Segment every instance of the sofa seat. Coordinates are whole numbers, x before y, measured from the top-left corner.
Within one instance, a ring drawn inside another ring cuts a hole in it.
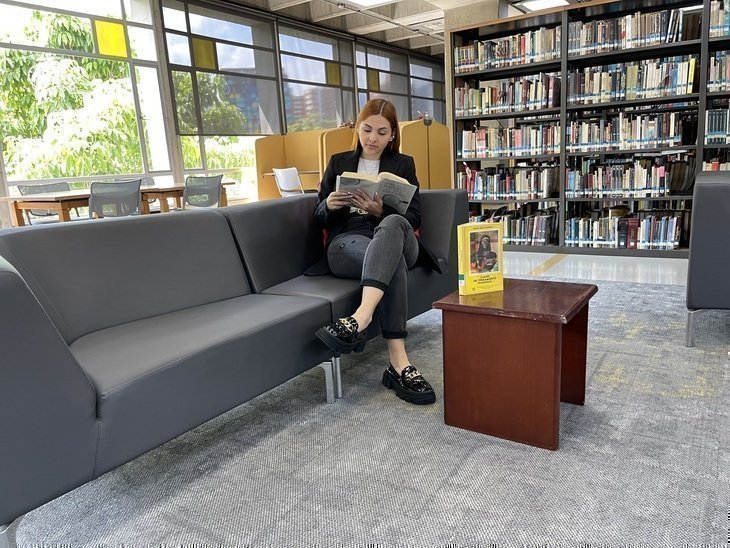
[[[353,313],[360,303],[361,289],[359,279],[349,279],[337,278],[331,275],[313,276],[301,275],[290,280],[275,285],[262,292],[266,294],[297,296],[306,296],[325,300],[330,305],[332,318],[338,318],[348,316]]]
[[[361,291],[360,280],[337,278],[331,275],[313,276],[302,275],[275,285],[265,290],[263,294],[270,294],[313,297],[326,300],[330,304],[333,319],[351,315],[359,307],[361,300]],[[443,296],[443,291],[439,287],[443,284],[442,280],[445,276],[425,267],[418,266],[408,271],[408,281],[409,287],[423,289],[409,290],[408,301],[409,318],[431,309],[433,301]],[[377,321],[375,321],[369,331],[370,336],[375,336],[380,332]]]
[[[83,336],[70,345],[70,350],[97,390],[97,416],[100,427],[95,475],[109,470],[177,435],[303,372],[315,363],[326,361],[329,353],[313,335],[316,329],[330,321],[330,307],[326,301],[304,297],[250,294],[168,313],[111,327]]]

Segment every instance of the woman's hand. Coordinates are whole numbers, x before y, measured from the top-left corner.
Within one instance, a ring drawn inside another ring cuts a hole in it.
[[[349,207],[352,203],[352,195],[347,192],[343,192],[335,191],[330,193],[326,199],[326,206],[328,210],[333,211],[338,210],[344,207]]]
[[[382,199],[376,193],[372,199],[363,191],[359,189],[355,189],[351,194],[351,205],[365,211],[369,214],[378,217],[382,217],[384,212]]]

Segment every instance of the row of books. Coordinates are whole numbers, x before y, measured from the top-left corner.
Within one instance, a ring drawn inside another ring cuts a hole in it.
[[[716,157],[702,163],[702,171],[730,171],[730,162],[724,159],[722,160]]]
[[[520,216],[515,212],[511,212],[501,217],[500,221],[503,227],[503,238],[504,244],[519,245],[548,245],[555,240],[554,230],[555,220],[555,214],[549,213]]]
[[[581,152],[619,150],[630,150],[676,146],[684,144],[689,145],[696,143],[697,125],[697,115],[689,113],[662,112],[664,113],[636,114],[626,115],[622,113],[597,120],[571,121],[566,130],[566,146],[568,152]]]
[[[530,202],[517,207],[512,204],[503,205],[495,210],[470,215],[470,222],[481,222],[500,223],[505,244],[520,245],[549,245],[557,243],[558,215],[557,206],[548,202]]]
[[[730,91],[730,57],[728,51],[718,51],[710,55],[708,61],[708,77],[707,90],[710,92],[725,91]]]
[[[456,150],[461,152],[461,158],[480,158],[514,156],[529,156],[549,154],[558,154],[560,150],[560,139],[561,127],[556,124],[538,124],[529,126],[513,127],[480,127],[475,130],[465,130],[456,133],[457,141],[457,146]]]
[[[673,9],[647,13],[637,12],[612,19],[588,21],[575,21],[569,23],[568,34],[568,49],[570,55],[585,55],[602,52],[653,46],[680,41],[699,39],[699,27],[702,13],[686,11],[682,9]]]
[[[654,46],[667,43],[700,39],[701,11],[680,8],[645,13],[639,11],[612,19],[570,22],[568,28],[568,49],[570,55],[585,55],[610,51]],[[561,26],[549,28],[545,27],[496,39],[480,40],[454,48],[454,73],[462,73],[552,60],[560,57]],[[730,29],[727,25],[730,19],[721,8],[716,8],[711,14],[711,36],[723,36],[728,34]]]
[[[722,109],[710,109],[705,111],[705,138],[704,142],[709,145],[716,144],[730,144],[730,105],[726,108]]]
[[[722,1],[718,0],[712,0],[710,3],[710,16],[709,37],[720,37],[730,35],[730,9],[726,9]]]
[[[657,162],[650,158],[642,158],[629,163],[606,165],[594,165],[587,169],[567,169],[566,174],[566,183],[565,194],[567,198],[652,197],[662,197],[688,190],[692,184],[694,168],[694,161],[676,161],[665,164]]]
[[[665,97],[693,93],[699,80],[696,76],[697,66],[697,56],[679,56],[670,58],[646,60],[600,66],[585,67],[581,70],[575,70],[568,73],[568,104],[588,104],[647,98]]]
[[[567,219],[565,223],[565,246],[572,247],[614,248],[657,250],[671,250],[679,247],[684,227],[684,211],[669,211],[664,214],[649,214],[642,218],[636,217],[603,217],[599,219],[593,219],[584,217]]]
[[[482,170],[472,169],[465,164],[465,169],[457,174],[457,187],[466,190],[468,199],[473,201],[484,200],[526,200],[545,199],[557,196],[558,188],[559,169],[555,167],[529,168],[486,168]]]
[[[454,73],[460,73],[547,61],[559,58],[561,54],[561,26],[550,28],[541,28],[510,36],[501,38],[477,41],[467,45],[454,47]]]
[[[542,74],[521,78],[514,78],[497,82],[479,82],[479,87],[471,87],[467,85],[455,88],[454,97],[455,116],[482,115],[509,112],[515,112],[535,110],[554,107],[558,107],[560,103],[560,77],[554,74]]]

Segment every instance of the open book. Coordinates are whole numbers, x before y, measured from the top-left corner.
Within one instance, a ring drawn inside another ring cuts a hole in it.
[[[361,189],[372,198],[376,192],[382,200],[384,205],[394,208],[401,214],[405,213],[417,187],[411,184],[405,179],[388,172],[382,172],[377,175],[371,175],[345,171],[337,179],[336,191],[349,192],[355,189]]]

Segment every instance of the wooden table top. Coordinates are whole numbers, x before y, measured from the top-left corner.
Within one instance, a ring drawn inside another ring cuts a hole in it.
[[[0,202],[58,202],[83,199],[89,199],[90,191],[87,189],[83,190],[73,190],[56,192],[32,194],[16,196],[6,196],[0,197]],[[173,184],[175,185],[143,186],[140,189],[141,194],[150,193],[171,192],[182,192],[185,188],[184,184]],[[223,181],[222,186],[235,184],[235,181]]]
[[[0,201],[5,202],[21,201],[26,202],[43,202],[58,201],[75,200],[88,198],[90,194],[89,190],[71,190],[69,191],[65,191],[46,193],[33,194],[17,196],[6,196],[0,197]]]
[[[504,278],[504,290],[470,295],[460,295],[455,292],[433,303],[434,308],[450,311],[533,320],[546,322],[567,324],[585,305],[598,290],[597,286],[590,284],[546,281],[542,280]]]

